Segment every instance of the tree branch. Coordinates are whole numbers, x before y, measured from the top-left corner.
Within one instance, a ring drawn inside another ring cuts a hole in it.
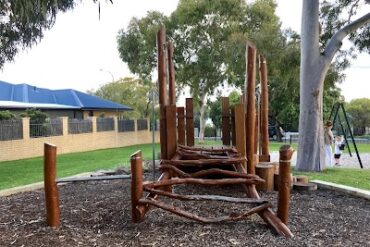
[[[368,23],[370,23],[370,13],[368,13],[360,18],[345,26],[342,29],[338,30],[330,40],[326,48],[323,53],[324,56],[326,60],[331,61],[333,58],[335,54],[340,48],[342,44],[342,40],[349,34],[353,32],[362,26]]]

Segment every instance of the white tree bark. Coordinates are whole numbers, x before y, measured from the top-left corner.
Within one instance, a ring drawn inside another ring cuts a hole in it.
[[[296,165],[298,170],[307,171],[322,171],[325,167],[325,159],[323,135],[323,90],[324,80],[332,60],[336,52],[340,49],[343,39],[350,33],[354,31],[358,28],[370,22],[370,13],[347,25],[340,30],[332,37],[323,53],[320,53],[319,40],[319,0],[303,0],[301,35],[301,61],[300,84],[300,107],[299,130],[299,148]]]
[[[199,137],[199,141],[200,143],[204,143],[205,129],[205,121],[206,123],[205,116],[205,112],[206,106],[205,102],[207,94],[205,93],[204,93],[200,95],[200,124]]]

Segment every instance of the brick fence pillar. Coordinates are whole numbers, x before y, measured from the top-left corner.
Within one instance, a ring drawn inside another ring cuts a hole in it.
[[[30,118],[28,117],[24,117],[26,118],[22,118],[23,134],[23,139],[26,140],[30,139]]]

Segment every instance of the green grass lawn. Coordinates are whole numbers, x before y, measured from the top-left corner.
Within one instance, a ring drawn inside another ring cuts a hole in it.
[[[57,177],[64,177],[86,172],[95,171],[101,169],[113,169],[119,166],[128,166],[130,155],[139,149],[143,151],[144,159],[152,160],[152,144],[146,144],[127,147],[101,150],[86,152],[58,155],[57,160]],[[14,161],[0,162],[0,190],[17,186],[43,181],[43,157],[33,158]],[[319,179],[332,182],[339,183],[359,188],[370,190],[370,169],[357,169],[331,168],[322,173],[311,173],[307,174],[311,179]],[[270,152],[277,151],[285,143],[274,142],[270,142]],[[370,144],[358,144],[359,152],[370,152]],[[221,141],[208,140],[201,146],[207,146],[209,145],[218,146],[222,145]],[[156,144],[156,154],[160,149],[159,144]],[[297,150],[297,146],[294,142],[292,145],[295,150]]]
[[[112,169],[124,165],[129,165],[129,159],[131,154],[140,149],[143,153],[145,159],[152,159],[152,144],[147,144],[143,145],[139,145],[127,147],[101,150],[86,152],[57,155],[57,177],[64,177],[86,172],[95,171],[101,169]],[[0,162],[0,190],[3,189],[43,181],[43,157],[36,158],[13,161]],[[156,144],[156,152],[159,152],[159,144]]]
[[[367,190],[370,190],[370,169],[348,168],[329,168],[321,172],[298,172],[294,171],[293,173],[296,175],[307,175],[309,178],[309,180],[321,180],[349,186]]]

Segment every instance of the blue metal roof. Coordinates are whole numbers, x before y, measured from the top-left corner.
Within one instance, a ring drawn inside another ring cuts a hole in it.
[[[100,110],[115,110],[128,111],[132,110],[130,107],[107,100],[75,90],[71,89],[57,90],[52,90],[43,88],[39,88],[26,84],[12,84],[4,81],[0,81],[0,101],[10,101],[28,103],[32,103],[51,104],[56,105],[71,106],[71,109]]]

